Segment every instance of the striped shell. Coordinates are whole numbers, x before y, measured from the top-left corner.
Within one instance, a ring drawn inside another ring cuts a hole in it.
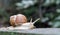
[[[20,24],[27,23],[27,19],[25,15],[21,14],[17,14],[17,15],[10,16],[10,24],[13,26],[22,25]]]

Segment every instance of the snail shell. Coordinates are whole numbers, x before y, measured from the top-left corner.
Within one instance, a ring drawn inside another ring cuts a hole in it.
[[[16,14],[18,15],[14,15],[10,17],[10,24],[13,26],[17,26],[23,24],[23,23],[27,23],[27,19],[25,15],[21,14]]]

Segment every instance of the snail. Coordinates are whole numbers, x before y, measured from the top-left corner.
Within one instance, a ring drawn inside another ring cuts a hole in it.
[[[27,20],[26,16],[21,14],[16,14],[18,15],[14,15],[10,17],[10,23],[14,28],[9,27],[9,29],[31,29],[35,28],[34,23],[38,21],[39,19],[40,21],[40,18],[36,19],[33,23],[32,21],[32,17],[30,21],[31,22],[27,22]]]
[[[21,14],[16,14],[18,15],[14,15],[10,16],[10,24],[14,27],[20,25],[24,23],[27,23],[27,19],[25,15]]]

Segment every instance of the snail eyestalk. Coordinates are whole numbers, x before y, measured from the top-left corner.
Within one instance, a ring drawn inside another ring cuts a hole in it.
[[[36,19],[33,23],[33,24],[37,22],[37,21],[41,19],[40,18]]]
[[[30,21],[31,23],[32,21],[32,17]]]

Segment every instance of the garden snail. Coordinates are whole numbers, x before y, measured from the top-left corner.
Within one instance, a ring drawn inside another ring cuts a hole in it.
[[[17,29],[34,29],[35,28],[34,23],[41,19],[40,18],[36,19],[34,22],[32,22],[32,18],[31,18],[30,22],[28,22],[26,21],[26,22],[21,23],[21,25],[19,25],[18,23],[15,23],[16,21],[13,20],[13,18],[16,19],[17,16],[16,15],[10,17],[11,24],[12,26],[6,28],[12,30],[16,29],[17,30]],[[16,27],[11,27],[17,24],[17,26]],[[14,17],[15,17],[15,18]],[[20,19],[20,18],[19,18]],[[27,20],[27,19],[26,19]],[[20,23],[20,22],[19,23]],[[19,25],[19,26],[18,25]]]
[[[10,16],[10,23],[13,27],[19,25],[24,24],[22,23],[27,23],[27,19],[25,15],[21,14],[17,14],[17,15]]]
[[[31,18],[30,22],[27,22],[27,19],[25,15],[21,14],[16,14],[18,15],[14,15],[10,17],[10,24],[15,28],[8,27],[10,29],[31,29],[35,28],[34,23],[38,21],[39,19],[40,21],[40,18],[36,19],[33,23]],[[15,26],[16,26],[17,27],[15,27]]]

